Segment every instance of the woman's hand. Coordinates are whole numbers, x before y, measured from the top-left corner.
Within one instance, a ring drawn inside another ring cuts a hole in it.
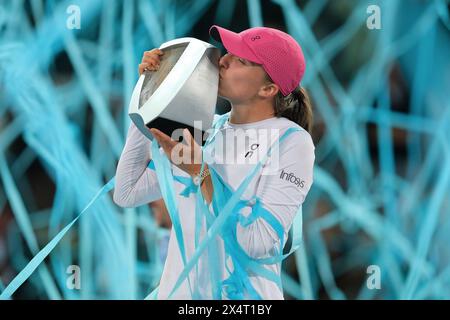
[[[200,172],[202,161],[202,149],[195,141],[188,129],[183,129],[183,142],[178,142],[159,130],[151,127],[150,131],[159,144],[163,149],[170,161],[182,170],[189,174],[192,177]]]
[[[139,64],[138,69],[139,75],[142,75],[143,72],[147,70],[150,71],[156,71],[159,69],[160,61],[160,56],[164,55],[164,52],[161,50],[156,48],[149,51],[145,51],[142,58],[141,64]]]

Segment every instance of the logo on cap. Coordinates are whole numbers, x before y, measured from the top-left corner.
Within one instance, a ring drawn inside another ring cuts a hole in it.
[[[251,38],[252,41],[258,40],[262,38],[258,35],[256,36]]]

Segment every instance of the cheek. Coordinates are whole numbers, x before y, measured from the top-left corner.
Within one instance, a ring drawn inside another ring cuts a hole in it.
[[[243,82],[236,81],[232,79],[225,79],[227,80],[222,80],[219,84],[219,89],[218,94],[223,97],[226,98],[233,100],[239,100],[244,99],[248,95],[249,91],[246,84]]]
[[[231,75],[220,85],[222,89],[227,91],[230,95],[235,96],[244,97],[250,97],[254,95],[259,87],[257,81],[252,77],[248,74],[243,74],[237,73]]]

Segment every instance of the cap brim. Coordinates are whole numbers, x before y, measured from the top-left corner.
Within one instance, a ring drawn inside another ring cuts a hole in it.
[[[223,44],[226,50],[232,54],[242,58],[246,59],[255,63],[261,64],[261,62],[253,52],[246,44],[240,35],[236,33],[215,25],[213,25],[209,30],[210,36],[215,40]]]

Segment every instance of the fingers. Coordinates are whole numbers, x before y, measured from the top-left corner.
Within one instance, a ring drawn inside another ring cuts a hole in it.
[[[176,165],[180,165],[183,156],[182,145],[178,142],[171,139],[170,137],[159,130],[151,127],[150,131],[158,142],[167,156],[170,161]],[[173,151],[174,152],[178,155],[174,157]]]
[[[167,156],[173,164],[179,166],[182,170],[186,171],[186,165],[197,164],[202,164],[202,150],[200,146],[196,143],[192,135],[188,129],[183,129],[183,140],[187,142],[187,146],[183,143],[181,143],[172,139],[167,135],[159,130],[154,128],[149,129],[149,130],[162,148]]]
[[[144,52],[141,62],[142,63],[138,65],[138,71],[140,76],[144,71],[148,70],[149,71],[157,71],[159,68],[160,63],[161,59],[160,57],[164,55],[163,51],[159,49],[152,49],[152,50]]]
[[[141,63],[145,63],[149,64],[158,65],[160,64],[160,59],[153,57],[143,57],[142,61],[141,62]]]
[[[145,51],[144,53],[144,56],[159,56],[157,57],[164,55],[164,52],[161,50],[156,48],[149,51]]]
[[[139,63],[138,70],[140,76],[144,71],[157,71],[159,68],[159,64],[157,65],[150,63],[141,63],[140,65]]]
[[[164,132],[163,134],[160,130],[153,128],[151,128],[149,129],[152,134],[158,141],[159,143],[159,140],[163,140],[161,139],[164,134]]]
[[[138,67],[139,72],[140,76],[144,71],[155,71],[159,70],[159,63],[158,61],[150,60],[145,60],[147,61],[143,61]]]
[[[193,137],[189,130],[187,128],[183,130],[183,137],[185,142],[186,140],[186,142],[188,146],[192,146],[194,143],[195,142]]]
[[[171,149],[174,145],[178,144],[178,142],[173,140],[167,135],[159,130],[154,128],[152,128],[148,130],[150,130],[152,134],[161,146],[162,148],[166,150],[166,148]]]
[[[201,164],[202,162],[202,150],[200,146],[195,140],[190,131],[186,128],[183,131],[183,137],[187,144],[189,149],[190,149],[191,162],[189,163],[197,164]]]

